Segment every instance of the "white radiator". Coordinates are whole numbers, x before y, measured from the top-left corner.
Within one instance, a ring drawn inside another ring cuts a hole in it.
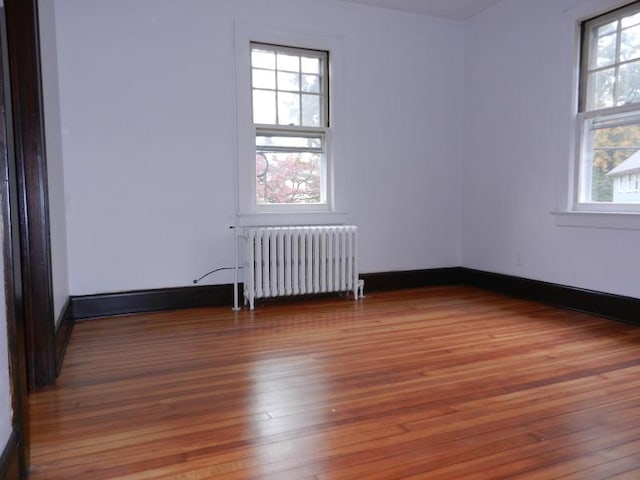
[[[244,278],[244,301],[253,311],[255,299],[282,296],[352,291],[356,300],[361,295],[363,286],[358,276],[357,226],[301,226],[283,227],[242,227],[237,230],[238,240],[244,240],[244,256],[243,260]],[[237,310],[237,292],[234,306]]]

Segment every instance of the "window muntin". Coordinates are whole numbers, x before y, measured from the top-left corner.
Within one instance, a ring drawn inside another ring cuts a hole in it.
[[[612,211],[640,209],[640,195],[629,191],[629,169],[635,165],[640,154],[640,1],[583,23],[580,104],[578,119],[581,133],[580,138],[576,210],[607,210]]]
[[[327,205],[327,146],[329,134],[328,89],[328,52],[265,44],[251,43],[251,63],[252,119],[255,135],[255,195],[256,206],[281,205]]]

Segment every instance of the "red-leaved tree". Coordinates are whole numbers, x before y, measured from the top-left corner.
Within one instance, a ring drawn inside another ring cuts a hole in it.
[[[317,203],[321,201],[320,194],[320,155],[311,153],[297,153],[261,152],[256,154],[256,168],[257,180],[256,185],[257,201],[262,204],[293,203]]]

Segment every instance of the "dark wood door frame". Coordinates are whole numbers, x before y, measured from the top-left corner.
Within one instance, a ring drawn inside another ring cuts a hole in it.
[[[56,368],[55,353],[55,329],[53,301],[46,158],[42,91],[37,0],[5,0],[8,54],[13,116],[17,186],[17,200],[21,245],[22,285],[26,349],[27,377],[29,389],[36,390],[54,384]]]
[[[18,194],[12,119],[11,94],[10,88],[6,25],[4,9],[0,8],[0,197],[3,225],[3,233],[0,239],[2,246],[1,253],[4,260],[4,283],[6,310],[10,384],[13,411],[12,424],[15,450],[7,473],[10,478],[26,478],[29,442],[25,337],[24,326],[22,284],[21,251],[18,205]]]

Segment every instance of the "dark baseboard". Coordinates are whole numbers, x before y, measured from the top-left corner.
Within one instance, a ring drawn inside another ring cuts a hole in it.
[[[597,315],[628,323],[640,324],[640,299],[621,296],[507,275],[469,269],[462,267],[445,268],[392,272],[370,273],[360,275],[365,283],[365,292],[372,291],[400,289],[444,285],[469,285],[560,307]],[[233,305],[233,284],[185,287],[72,297],[71,301],[74,320],[138,313],[199,307],[229,306]],[[238,296],[242,299],[242,284]]]
[[[521,298],[532,300],[559,307],[596,315],[631,324],[640,325],[640,299],[611,294],[568,286],[507,275],[463,268],[461,274],[461,283],[510,295]]]
[[[10,436],[9,439],[0,456],[0,480],[18,480],[25,478],[21,471],[20,448],[19,434],[14,430]]]
[[[129,314],[200,307],[233,306],[233,284],[216,285],[170,288],[101,294],[71,297],[73,320],[79,320]],[[461,269],[457,267],[422,270],[365,274],[360,276],[365,282],[365,291],[387,290],[459,283]],[[242,284],[239,284],[239,300],[242,301]]]
[[[201,307],[224,306],[233,304],[233,284],[224,284],[222,285],[214,285],[170,288],[80,296],[72,297],[73,316],[75,320],[128,314]],[[241,285],[239,294],[241,298],[242,292]]]
[[[71,335],[75,321],[73,311],[71,299],[67,299],[59,319],[56,323],[55,342],[56,378],[60,373],[64,357]]]
[[[364,282],[365,295],[367,291],[392,290],[410,288],[417,288],[431,286],[460,284],[464,269],[460,267],[451,267],[449,268],[439,268],[418,270],[387,272],[361,274],[360,277]]]

